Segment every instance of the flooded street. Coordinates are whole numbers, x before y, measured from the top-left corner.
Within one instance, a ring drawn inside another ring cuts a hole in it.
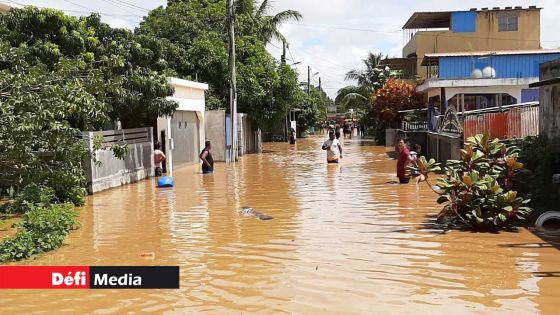
[[[236,165],[218,164],[215,174],[201,176],[198,165],[177,170],[174,175],[176,187],[172,189],[157,189],[153,179],[103,192],[91,197],[81,213],[82,228],[72,232],[65,246],[55,251],[18,264],[43,265],[178,265],[181,269],[181,289],[175,290],[5,290],[0,297],[0,314],[82,313],[113,314],[145,312],[183,314],[190,313],[234,314],[247,313],[356,314],[399,314],[440,313],[451,311],[455,314],[558,314],[560,303],[560,251],[525,229],[515,233],[485,234],[452,231],[444,234],[434,223],[434,216],[441,207],[435,203],[435,194],[425,185],[394,185],[396,161],[389,159],[385,148],[357,140],[344,140],[344,158],[340,165],[325,165],[325,152],[320,150],[322,138],[300,139],[295,147],[282,143],[265,144],[265,154],[244,156]],[[244,205],[275,218],[267,221],[245,216],[240,211]]]

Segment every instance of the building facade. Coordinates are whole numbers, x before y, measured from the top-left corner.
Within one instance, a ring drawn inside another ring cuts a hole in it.
[[[517,7],[471,9],[467,11],[421,12],[415,12],[403,26],[403,43],[402,58],[387,59],[381,66],[388,66],[394,70],[402,70],[406,78],[428,78],[430,69],[421,64],[426,54],[450,53],[456,52],[493,51],[526,50],[537,50],[541,48],[540,41],[540,8],[531,6],[527,8]]]
[[[167,157],[165,168],[168,174],[172,174],[173,168],[177,168],[199,162],[198,156],[204,145],[205,139],[205,92],[208,88],[207,84],[185,80],[177,78],[169,78],[168,80],[175,90],[174,96],[168,98],[175,101],[180,105],[171,117],[161,117],[157,119],[157,128],[156,132],[158,141],[162,144],[163,150]]]
[[[538,89],[529,87],[531,83],[539,82],[539,70],[540,64],[560,58],[560,50],[536,50],[534,51],[505,51],[426,54],[422,62],[422,66],[434,68],[429,72],[432,76],[423,83],[417,87],[417,91],[425,93],[428,106],[443,114],[451,104],[460,112],[484,109],[522,103],[540,101]]]

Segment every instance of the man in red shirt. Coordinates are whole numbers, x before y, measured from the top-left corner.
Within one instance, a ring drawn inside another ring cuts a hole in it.
[[[411,156],[410,152],[405,143],[402,139],[398,142],[400,153],[397,164],[397,176],[401,184],[405,184],[409,182],[410,176],[406,169],[407,165],[413,161],[413,157]]]

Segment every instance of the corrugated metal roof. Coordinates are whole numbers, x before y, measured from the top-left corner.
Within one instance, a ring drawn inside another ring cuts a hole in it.
[[[436,28],[449,28],[451,24],[451,15],[452,11],[446,11],[444,12],[414,12],[413,14],[405,24],[402,28],[405,29]]]

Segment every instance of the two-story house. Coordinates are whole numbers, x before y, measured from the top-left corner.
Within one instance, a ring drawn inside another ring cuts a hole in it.
[[[380,66],[388,66],[394,70],[402,70],[405,78],[426,78],[436,71],[437,66],[424,66],[422,63],[426,54],[462,52],[526,50],[536,50],[541,49],[540,40],[540,9],[535,6],[531,6],[527,8],[517,7],[471,9],[467,11],[421,12],[414,12],[403,27],[403,41],[402,58],[393,58],[384,60]]]
[[[443,162],[449,159],[457,159],[462,141],[476,133],[485,133],[497,138],[506,139],[538,134],[539,91],[529,85],[539,80],[539,66],[548,61],[560,58],[560,50],[545,50],[540,47],[540,8],[532,6],[527,8],[517,7],[471,9],[467,11],[428,12],[415,12],[403,26],[403,57],[384,60],[379,66],[400,70],[404,78],[418,81],[417,91],[424,94],[428,112],[428,122],[404,122],[398,132],[400,137],[409,137],[412,133],[418,136],[418,142],[427,146],[427,154]]]

